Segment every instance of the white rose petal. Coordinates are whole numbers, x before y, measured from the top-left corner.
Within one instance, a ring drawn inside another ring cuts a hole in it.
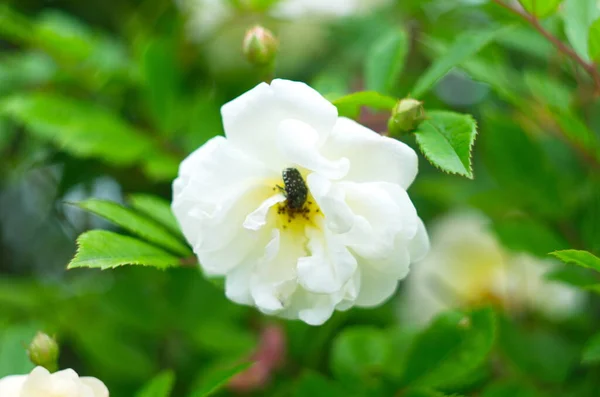
[[[222,113],[226,136],[214,138],[184,160],[173,186],[173,210],[204,271],[210,275],[225,275],[225,294],[234,302],[254,306],[264,313],[302,320],[310,324],[322,324],[337,310],[346,310],[355,305],[368,307],[380,304],[393,294],[399,281],[407,275],[410,262],[422,258],[428,248],[427,234],[406,191],[417,174],[417,156],[412,149],[400,142],[384,137],[350,120],[338,117],[336,108],[310,87],[302,83],[275,79],[270,85],[263,83],[222,107]],[[295,197],[286,197],[287,186],[283,181],[283,171],[291,167],[299,172],[300,181],[290,182],[305,186],[308,192],[306,199],[294,207]]]
[[[431,229],[432,249],[424,260],[414,264],[406,282],[406,290],[402,302],[403,314],[407,320],[423,325],[443,310],[486,301],[492,301],[513,313],[528,309],[538,311],[556,319],[567,316],[581,309],[583,295],[574,289],[561,284],[545,280],[544,275],[556,268],[557,263],[551,260],[543,260],[527,254],[513,254],[504,249],[489,230],[487,219],[476,212],[458,212],[449,215],[435,223]]]
[[[108,397],[109,393],[107,388],[100,380],[90,377],[79,377],[75,371],[69,369],[50,374],[44,367],[36,367],[29,375],[23,375],[11,376],[0,379],[0,396],[5,397]]]

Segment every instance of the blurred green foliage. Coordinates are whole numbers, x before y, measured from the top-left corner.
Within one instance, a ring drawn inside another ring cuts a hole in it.
[[[368,15],[323,22],[285,23],[260,14],[238,15],[204,42],[190,40],[183,13],[169,0],[119,1],[7,0],[0,7],[0,377],[31,370],[25,348],[38,330],[57,335],[62,347],[60,366],[103,379],[114,397],[142,397],[228,395],[235,392],[226,386],[231,376],[247,368],[267,324],[279,326],[286,338],[285,362],[252,396],[485,396],[596,396],[600,387],[599,285],[600,223],[600,88],[584,67],[554,48],[530,23],[492,1],[403,0]],[[221,131],[219,106],[258,83],[263,76],[240,56],[243,31],[258,21],[271,28],[282,40],[276,76],[306,81],[332,101],[343,115],[354,117],[378,132],[385,132],[389,112],[398,99],[413,95],[424,101],[430,117],[413,134],[399,138],[417,147],[442,170],[475,178],[471,181],[441,172],[422,159],[420,175],[409,193],[426,222],[454,208],[476,207],[491,218],[493,231],[509,250],[545,257],[551,252],[567,264],[547,277],[586,290],[590,297],[584,312],[560,323],[532,313],[514,319],[491,307],[464,308],[442,314],[423,331],[398,321],[398,302],[393,300],[378,308],[337,313],[321,328],[270,318],[226,300],[217,280],[207,281],[187,260],[191,255],[168,208],[170,186],[182,158]],[[541,19],[538,26],[574,51],[595,73],[600,45],[599,12],[596,0],[520,1],[524,8]],[[136,262],[161,268],[125,267],[110,271],[65,269],[75,251],[75,238],[82,232],[81,248],[71,265],[105,268]],[[122,257],[102,257],[103,253],[119,251]]]

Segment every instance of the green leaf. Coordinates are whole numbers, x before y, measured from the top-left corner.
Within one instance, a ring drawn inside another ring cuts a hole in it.
[[[596,62],[600,61],[600,19],[597,19],[591,26],[589,30],[588,37],[588,49],[589,55],[592,61]]]
[[[0,379],[5,376],[20,374],[28,374],[35,366],[30,362],[26,352],[27,347],[35,335],[37,331],[34,327],[26,326],[14,326],[10,327],[3,327],[0,331]]]
[[[373,91],[362,91],[350,94],[337,99],[332,102],[337,108],[339,115],[342,116],[352,118],[357,118],[360,112],[360,108],[364,106],[380,110],[387,110],[391,111],[397,101],[394,97],[385,96]]]
[[[416,139],[423,154],[433,165],[446,172],[462,175],[472,179],[471,151],[477,134],[477,125],[472,116],[445,111],[433,111],[428,113],[429,119],[422,123],[415,132]]]
[[[422,97],[436,82],[450,71],[453,67],[457,66],[478,52],[498,37],[506,33],[512,26],[489,29],[487,30],[465,32],[459,35],[453,44],[447,50],[445,54],[435,60],[429,68],[419,79],[412,90],[411,95],[416,98]]]
[[[597,134],[590,130],[590,129],[577,114],[569,111],[563,112],[554,112],[553,114],[562,131],[569,140],[576,146],[580,147],[600,162],[600,140]]]
[[[591,270],[578,267],[566,266],[547,273],[544,278],[551,281],[557,281],[574,287],[596,292],[600,292],[600,280],[598,280],[597,275]]]
[[[254,363],[245,363],[237,365],[231,368],[221,369],[213,372],[202,382],[201,386],[192,393],[189,397],[206,397],[211,395],[218,391],[229,382],[229,380],[239,373],[244,371],[251,367]]]
[[[499,323],[499,346],[502,354],[515,370],[525,376],[555,384],[563,384],[578,357],[579,350],[573,341],[562,335],[555,329],[542,327],[538,325],[530,325],[524,326],[503,318]]]
[[[596,364],[600,363],[600,333],[595,334],[588,342],[585,347],[583,352],[582,361],[585,364]]]
[[[109,201],[94,199],[86,200],[75,204],[81,208],[104,218],[156,245],[160,246],[180,255],[184,257],[190,256],[192,253],[188,246],[162,226],[144,215],[138,213],[117,203]]]
[[[91,157],[98,158],[116,165],[129,165],[144,158],[152,147],[151,141],[138,131],[116,116],[111,112],[84,101],[72,99],[49,93],[34,93],[13,96],[0,103],[0,111],[26,126],[30,132],[43,139],[49,140],[64,150],[78,157]]]
[[[431,325],[418,336],[411,349],[403,379],[403,384],[438,388],[451,383],[456,379],[464,376],[474,370],[486,359],[494,343],[496,323],[494,312],[490,308],[485,308],[474,311],[469,314],[458,312],[447,312],[437,317]]]
[[[600,259],[594,255],[586,251],[578,250],[564,250],[560,251],[556,251],[549,253],[559,259],[565,263],[569,264],[573,264],[600,272]]]
[[[403,393],[402,392],[402,397],[460,397],[458,394],[447,395],[443,393],[432,389],[422,388],[413,388]]]
[[[141,74],[144,81],[145,96],[152,117],[164,136],[172,136],[178,126],[179,121],[178,114],[180,107],[177,99],[181,96],[180,91],[182,78],[177,63],[177,56],[174,40],[156,39],[147,43],[142,50],[141,63]]]
[[[175,379],[174,375],[172,371],[164,371],[158,375],[154,378],[139,391],[136,395],[136,397],[169,397],[171,394],[174,385]]]
[[[389,358],[390,350],[390,343],[383,331],[370,327],[353,327],[346,329],[339,334],[334,341],[332,347],[330,363],[331,370],[338,379],[346,381],[362,382],[383,371]]]
[[[295,388],[294,397],[348,397],[353,395],[336,383],[315,372],[306,372],[301,377],[297,383]]]
[[[589,35],[592,24],[598,17],[600,13],[595,0],[564,0],[563,17],[565,29],[565,33],[572,47],[584,60],[589,61],[588,50]]]
[[[101,230],[94,230],[83,233],[77,238],[78,250],[75,256],[69,264],[68,269],[85,267],[94,268],[107,269],[125,265],[135,265],[152,266],[161,269],[179,265],[179,258],[161,249],[134,238],[117,234],[112,232]]]
[[[538,393],[528,385],[517,382],[511,381],[500,381],[492,384],[485,389],[481,397],[538,397]]]
[[[394,30],[384,35],[375,42],[367,55],[367,59],[365,67],[365,83],[367,90],[375,91],[385,93],[391,92],[402,70],[408,51],[409,44],[406,32],[395,28]]]
[[[159,223],[173,233],[182,236],[181,230],[177,221],[173,213],[169,202],[159,197],[147,194],[138,193],[129,195],[128,200],[131,207],[143,214]]]
[[[519,0],[524,9],[533,15],[540,18],[544,18],[549,16],[555,12],[560,4],[562,0]]]

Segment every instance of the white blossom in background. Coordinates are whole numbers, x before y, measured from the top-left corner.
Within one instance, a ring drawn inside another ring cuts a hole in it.
[[[0,379],[0,397],[109,397],[109,392],[105,385],[98,379],[91,377],[79,377],[77,373],[71,369],[64,370],[51,374],[44,367],[36,367],[29,375],[18,375],[10,376]]]
[[[410,274],[405,283],[405,290],[401,302],[402,315],[410,322],[424,325],[440,312],[449,309],[487,302],[498,304],[510,313],[516,314],[525,310],[537,311],[555,319],[563,318],[579,310],[584,299],[580,292],[562,284],[543,279],[545,274],[555,269],[559,264],[551,259],[545,260],[526,254],[513,254],[504,249],[488,229],[488,220],[483,216],[475,212],[455,212],[432,224],[430,230],[432,248],[424,260],[414,264]]]
[[[428,249],[428,237],[406,190],[417,175],[417,155],[411,148],[396,140],[381,136],[349,119],[338,117],[337,109],[317,92],[303,83],[275,79],[270,86],[264,82],[221,108],[226,137],[214,137],[183,161],[173,187],[173,210],[205,273],[209,276],[225,276],[225,294],[236,303],[255,306],[264,313],[300,320],[316,325],[325,322],[335,310],[346,310],[353,306],[369,307],[379,305],[393,294],[399,281],[407,275],[410,262],[422,258]]]
[[[365,14],[373,11],[382,6],[389,4],[394,0],[280,0],[266,13],[271,16],[283,20],[296,20],[304,18],[314,18],[325,19],[345,17],[357,14]],[[237,10],[232,1],[224,0],[175,0],[189,20],[188,28],[191,36],[197,39],[202,39],[219,28],[229,19],[236,15]]]

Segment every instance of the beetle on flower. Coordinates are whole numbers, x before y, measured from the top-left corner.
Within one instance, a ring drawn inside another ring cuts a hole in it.
[[[261,312],[304,321],[314,325],[322,324],[337,310],[346,310],[353,306],[368,307],[379,305],[393,294],[399,281],[407,275],[410,263],[423,257],[430,246],[425,229],[406,191],[417,174],[417,155],[410,147],[394,139],[383,137],[350,119],[339,117],[335,107],[307,84],[275,79],[270,85],[263,83],[224,106],[221,110],[226,137],[214,137],[183,161],[173,187],[173,210],[206,276],[224,276],[226,297],[237,303],[256,306]]]

